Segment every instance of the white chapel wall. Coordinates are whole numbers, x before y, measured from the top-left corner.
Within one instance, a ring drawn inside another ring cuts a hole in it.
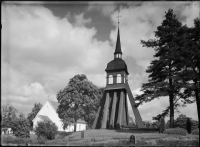
[[[86,124],[78,123],[77,124],[76,130],[79,131],[86,130]]]
[[[49,117],[57,126],[59,131],[63,131],[62,124],[62,123],[59,117],[58,116],[58,115],[54,109],[49,102],[46,102],[44,106],[45,107],[42,107],[41,111],[36,115],[44,115]]]
[[[58,131],[60,131],[73,132],[74,130],[74,125],[70,125],[64,130],[63,131],[63,127],[62,123],[63,124],[60,118],[59,118],[57,113],[55,109],[54,111],[54,109],[49,102],[46,102],[42,108],[37,115],[43,115],[47,116],[57,125],[58,129]],[[39,119],[38,118],[38,117],[34,120],[35,124],[36,125],[38,121],[42,121]]]
[[[33,121],[33,128],[35,128],[36,127],[38,122],[42,120],[38,117],[36,117]]]

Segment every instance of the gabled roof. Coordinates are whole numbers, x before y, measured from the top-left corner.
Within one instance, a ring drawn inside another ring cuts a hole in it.
[[[85,123],[85,124],[87,123],[83,120],[79,119],[78,121],[77,119],[77,123]]]
[[[118,29],[118,33],[117,37],[116,48],[114,54],[121,53],[122,55],[121,46],[120,40],[120,36],[119,27]]]
[[[58,106],[59,106],[58,102],[52,101],[53,100],[48,100],[56,111],[57,111]]]
[[[35,119],[36,119],[36,117],[40,117],[42,120],[47,121],[51,121],[52,123],[52,121],[48,116],[44,115],[38,115],[41,110],[47,102],[42,106],[42,107],[33,120],[32,121]],[[55,101],[49,100],[50,99],[47,100],[54,109],[56,112],[57,114],[57,109],[59,105],[59,103]],[[79,120],[81,119],[77,120],[77,123],[85,123],[85,124],[87,123],[83,120]]]
[[[48,116],[42,115],[38,115],[38,117],[40,117],[43,121],[48,122],[48,121],[52,122],[52,121]]]

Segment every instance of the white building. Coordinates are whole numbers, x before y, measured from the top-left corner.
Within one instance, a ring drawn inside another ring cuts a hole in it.
[[[64,130],[63,128],[63,124],[56,111],[58,107],[58,103],[54,101],[48,100],[47,101],[42,107],[33,120],[33,128],[35,128],[36,127],[38,122],[41,121],[50,121],[56,124],[58,128],[58,131],[60,131],[73,132],[74,130],[74,124],[73,124],[69,126]],[[82,120],[78,120],[76,124],[76,131],[79,131],[86,130],[86,122]]]

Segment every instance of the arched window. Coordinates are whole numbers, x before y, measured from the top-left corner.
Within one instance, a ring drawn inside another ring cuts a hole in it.
[[[121,83],[121,74],[117,74],[117,83]]]
[[[109,82],[107,83],[112,84],[113,84],[113,76],[111,75],[109,75],[109,80],[108,78]]]

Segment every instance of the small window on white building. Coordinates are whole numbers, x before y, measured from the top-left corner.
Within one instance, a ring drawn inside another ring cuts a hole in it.
[[[117,77],[117,83],[121,83],[121,74],[118,74]]]
[[[109,84],[113,84],[113,76],[111,75],[109,75]]]

